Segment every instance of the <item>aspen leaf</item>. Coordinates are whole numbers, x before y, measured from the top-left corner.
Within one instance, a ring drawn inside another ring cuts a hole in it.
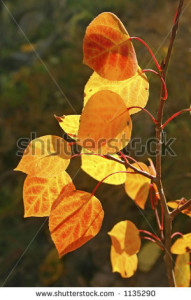
[[[49,178],[41,178],[28,175],[25,180],[23,190],[23,197],[25,212],[24,217],[29,217],[33,216],[40,217],[49,216],[51,209],[52,204],[59,196],[62,190],[67,184],[72,183],[70,176],[65,172],[64,172],[55,177]],[[73,184],[73,190],[75,190],[75,186]]]
[[[138,255],[138,267],[140,271],[147,272],[151,270],[160,256],[162,251],[161,250],[157,245],[151,242],[149,244],[149,242],[145,244],[144,245],[141,249]]]
[[[179,207],[180,208],[182,208],[180,207],[188,201],[185,199],[180,199],[182,200],[169,201],[167,204],[169,207],[175,209]],[[189,209],[182,210],[181,213],[188,215],[190,218],[191,216],[191,208],[187,208]]]
[[[144,209],[145,205],[147,199],[149,194],[150,184],[151,180],[148,178],[142,175],[138,174],[133,174],[127,173],[127,175],[125,183],[125,190],[129,197],[134,200],[139,207],[143,209]],[[136,163],[131,164],[138,169],[140,170],[141,169],[140,166],[141,166],[143,170],[150,174],[149,166],[148,168],[144,163],[140,162],[139,161],[139,165]],[[133,172],[133,169],[129,168],[128,167],[127,172]]]
[[[131,135],[132,125],[130,117],[125,105],[123,101],[119,95],[111,91],[105,90],[96,93],[91,97],[86,105],[83,110],[80,120],[80,124],[78,134],[78,143],[86,149],[97,152],[102,155],[107,153],[112,154],[116,153],[121,149],[125,147],[129,140]]]
[[[58,254],[55,248],[49,251],[39,269],[39,277],[42,284],[46,286],[49,286],[55,282],[59,279],[63,272],[63,262],[59,259]]]
[[[122,184],[126,181],[126,176],[125,172],[126,170],[125,166],[117,162],[95,155],[87,154],[89,155],[82,155],[82,163],[81,168],[89,175],[95,179],[99,181],[101,181],[103,178],[112,173],[117,172],[123,171],[125,173],[118,173],[110,176],[103,182],[105,183],[119,185],[117,184]],[[118,155],[113,155],[114,157],[119,159]]]
[[[46,135],[33,140],[29,144],[25,150],[23,155],[18,165],[15,169],[17,171],[21,171],[32,176],[45,178],[52,177],[56,176],[61,173],[67,168],[70,161],[70,155],[71,151],[69,145],[65,140],[60,137],[51,135]]]
[[[126,278],[133,276],[137,269],[138,261],[137,256],[136,254],[129,256],[125,251],[121,251],[117,248],[115,248],[112,244],[111,248],[111,252],[110,254],[112,266],[112,272],[116,272],[120,273],[121,277]]]
[[[92,95],[101,90],[110,90],[120,95],[124,102],[127,108],[133,106],[139,106],[143,108],[146,106],[148,100],[149,92],[149,83],[147,78],[145,74],[143,74],[140,67],[136,74],[132,77],[126,80],[122,81],[112,81],[105,79],[100,76],[95,72],[92,75],[86,84],[84,91],[84,107]],[[134,108],[128,111],[130,115],[141,110],[137,108]]]
[[[190,285],[190,264],[189,266],[190,258],[190,254],[188,253],[183,253],[185,254],[178,255],[176,259],[174,271],[175,275],[176,285],[178,287],[189,287]]]
[[[55,244],[60,257],[80,247],[95,236],[99,231],[101,227],[104,214],[100,201],[94,196],[91,196],[91,194],[86,192],[77,190],[73,191],[67,187],[62,191],[62,197],[60,197],[59,201],[55,201],[52,206],[52,210],[49,219],[49,227],[52,239]]]
[[[61,117],[55,115],[55,117],[59,123],[60,127],[70,136],[75,139],[77,135],[79,129],[79,125],[80,115],[67,115],[59,116]]]
[[[112,243],[114,247],[119,249],[119,251],[125,251],[128,255],[132,255],[137,253],[140,249],[141,245],[141,241],[139,233],[139,231],[135,225],[135,224],[130,221],[126,220],[127,221],[122,221],[116,224],[108,234],[110,235],[112,242]]]
[[[138,66],[136,55],[132,44],[129,39],[129,35],[125,28],[119,19],[113,13],[104,12],[97,16],[90,24],[87,28],[84,39],[83,44],[84,59],[83,62],[95,71],[104,78],[111,80],[124,80],[131,77],[136,73]]]
[[[183,254],[187,252],[191,252],[191,233],[190,233],[183,235],[183,237],[177,239],[174,243],[171,248],[171,252],[174,254]]]

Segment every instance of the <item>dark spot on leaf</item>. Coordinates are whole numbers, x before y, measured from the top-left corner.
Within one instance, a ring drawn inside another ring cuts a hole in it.
[[[93,90],[91,89],[88,91],[91,92]]]
[[[191,252],[191,248],[187,247],[185,248],[186,252]]]
[[[84,93],[84,97],[86,97],[86,93]]]

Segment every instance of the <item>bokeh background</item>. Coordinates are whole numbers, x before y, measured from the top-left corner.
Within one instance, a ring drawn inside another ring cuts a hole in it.
[[[113,12],[121,19],[131,36],[138,36],[146,40],[153,50],[160,62],[166,53],[168,45],[168,39],[178,1],[167,0],[120,0],[116,1],[108,0],[47,0],[7,1],[0,3],[0,195],[0,285],[17,287],[66,286],[167,286],[162,255],[150,242],[143,242],[143,248],[139,256],[139,267],[137,272],[131,279],[122,279],[118,273],[112,273],[110,261],[110,240],[107,232],[120,220],[130,219],[140,228],[150,230],[147,221],[134,204],[125,194],[123,186],[114,186],[102,184],[96,194],[101,201],[105,212],[105,217],[101,231],[95,238],[79,249],[59,260],[49,234],[47,221],[43,218],[23,218],[22,185],[26,175],[13,171],[20,158],[17,154],[17,140],[22,137],[31,138],[31,132],[35,132],[37,136],[52,134],[62,136],[62,132],[53,115],[71,114],[75,113],[67,102],[66,97],[78,113],[81,113],[83,101],[83,89],[92,71],[82,64],[82,41],[86,27],[95,16],[104,11]],[[191,5],[185,0],[186,7],[183,13],[169,68],[167,82],[169,97],[165,108],[164,119],[179,110],[190,106],[191,94],[191,25],[190,21]],[[189,199],[191,178],[191,144],[190,115],[184,114],[168,125],[165,130],[167,138],[176,137],[173,147],[176,157],[165,156],[162,163],[165,192],[168,200],[175,200],[183,196]],[[91,192],[97,183],[80,169],[80,158],[75,158],[70,164],[68,171],[78,189]],[[153,125],[145,114],[142,112],[133,116],[133,137],[142,137],[143,143],[155,133]],[[154,75],[149,74],[150,86],[150,99],[146,108],[156,115],[160,91],[160,80]],[[154,67],[149,54],[142,44],[134,42],[140,66],[145,69]],[[187,216],[180,215],[174,223],[174,230],[188,233],[191,223]],[[157,228],[149,203],[144,214],[155,230]],[[146,162],[147,154],[138,159]],[[33,44],[36,54],[28,42]]]

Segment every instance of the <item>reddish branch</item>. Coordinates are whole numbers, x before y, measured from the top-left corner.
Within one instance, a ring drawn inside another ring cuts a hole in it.
[[[157,174],[155,184],[156,182],[159,193],[164,212],[164,233],[165,253],[164,257],[169,285],[171,287],[175,287],[175,281],[173,269],[173,264],[172,257],[170,251],[171,246],[172,222],[173,218],[168,208],[167,203],[162,184],[161,177],[161,155],[162,133],[162,126],[163,110],[165,101],[163,100],[165,93],[163,83],[161,89],[161,93],[160,100],[157,117],[156,134],[157,143],[156,150],[156,170]],[[185,0],[180,0],[179,4],[174,21],[173,27],[172,29],[170,41],[166,58],[162,63],[161,68],[162,68],[161,75],[165,82],[166,74],[169,62],[171,56],[172,50],[178,27],[179,21],[184,1]]]

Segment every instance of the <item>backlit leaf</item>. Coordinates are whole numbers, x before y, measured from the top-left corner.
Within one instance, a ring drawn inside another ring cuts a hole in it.
[[[49,216],[51,209],[52,204],[59,196],[62,190],[67,184],[72,182],[71,178],[66,172],[62,172],[62,173],[55,177],[49,178],[41,178],[28,175],[25,180],[23,190],[23,197],[25,212],[24,217],[29,217],[33,216],[40,217]],[[73,184],[73,190],[75,190],[75,186]]]
[[[84,91],[84,107],[88,101],[93,94],[101,90],[110,90],[120,95],[124,102],[127,107],[136,106],[145,107],[147,103],[149,94],[149,83],[146,75],[142,73],[140,67],[136,74],[132,77],[126,80],[122,81],[112,81],[105,79],[100,76],[95,72],[91,76],[86,85]],[[131,115],[141,110],[137,108],[134,108],[128,111]]]
[[[53,204],[51,213],[49,219],[49,227],[52,239],[55,244],[59,254],[59,257],[61,257],[67,253],[72,251],[80,247],[95,236],[99,231],[101,227],[104,214],[100,201],[94,196],[86,192],[82,191],[68,189],[68,186],[62,190],[62,197],[60,197],[59,201],[55,201]]]
[[[139,233],[139,231],[135,225],[135,224],[130,221],[125,220],[127,221],[122,221],[116,224],[108,234],[110,235],[112,242],[112,243],[115,248],[119,248],[120,251],[125,251],[128,255],[132,255],[137,253],[140,249],[141,245],[141,241]]]
[[[183,254],[187,252],[191,252],[191,233],[190,233],[183,235],[183,237],[178,238],[174,243],[171,248],[171,252],[174,254]]]
[[[62,260],[59,259],[58,254],[55,248],[49,252],[40,266],[39,271],[39,278],[41,283],[46,286],[49,286],[54,283],[59,279],[63,272],[63,264]]]
[[[175,209],[179,207],[179,208],[188,201],[186,199],[182,199],[180,200],[170,201],[167,203],[169,207]],[[190,218],[191,216],[191,207],[189,208],[181,211],[181,212],[189,216]]]
[[[175,273],[176,286],[179,287],[189,287],[190,285],[190,267],[189,263],[190,261],[190,257],[189,253],[185,253],[181,255],[178,255],[176,259],[174,271]]]
[[[138,67],[136,55],[132,44],[129,39],[129,35],[125,28],[119,19],[113,13],[104,12],[97,16],[90,24],[87,28],[86,31],[83,43],[84,58],[83,62],[90,67],[95,71],[101,76],[110,80],[124,80],[133,76],[136,72]]]
[[[133,174],[127,173],[127,175],[125,183],[125,190],[129,197],[134,200],[139,207],[143,209],[144,209],[147,198],[148,198],[151,180],[148,178],[142,175],[138,174]],[[136,163],[131,164],[138,169],[141,169],[141,168],[148,173],[150,174],[149,166],[148,168],[144,163],[140,162],[139,161],[139,165]],[[129,168],[128,167],[127,172],[133,172],[133,169]]]
[[[138,267],[140,271],[147,272],[151,270],[160,256],[162,251],[161,250],[157,245],[151,242],[148,242],[142,247],[138,255]]]
[[[83,110],[80,121],[80,125],[78,135],[78,143],[84,148],[93,151],[102,155],[107,153],[112,154],[116,153],[121,149],[125,147],[129,140],[131,135],[132,125],[130,117],[125,105],[123,101],[119,95],[111,91],[105,90],[96,93],[91,97],[86,105]]]
[[[117,172],[123,171],[125,173],[126,169],[124,165],[109,159],[103,158],[99,156],[95,155],[82,155],[82,164],[81,168],[89,175],[95,179],[99,181],[101,181],[103,178],[112,173]],[[105,183],[119,185],[117,184],[122,184],[125,182],[126,178],[126,174],[124,173],[118,173],[108,177],[104,182]],[[114,157],[119,159],[118,155],[113,155]]]
[[[128,278],[132,276],[133,276],[137,269],[138,262],[137,255],[135,254],[130,256],[125,252],[127,251],[121,251],[117,248],[115,248],[112,244],[111,248],[111,252],[110,254],[112,266],[112,272],[118,272],[124,278]]]
[[[61,117],[55,115],[55,117],[58,121],[60,126],[67,134],[73,138],[75,138],[77,135],[79,129],[79,125],[80,115],[67,115],[59,116]]]
[[[35,139],[31,141],[25,150],[21,160],[18,165],[15,169],[17,171],[21,171],[32,176],[45,178],[52,177],[56,176],[61,173],[67,168],[70,161],[70,154],[71,152],[70,147],[66,141],[60,137],[51,135],[47,135]]]

